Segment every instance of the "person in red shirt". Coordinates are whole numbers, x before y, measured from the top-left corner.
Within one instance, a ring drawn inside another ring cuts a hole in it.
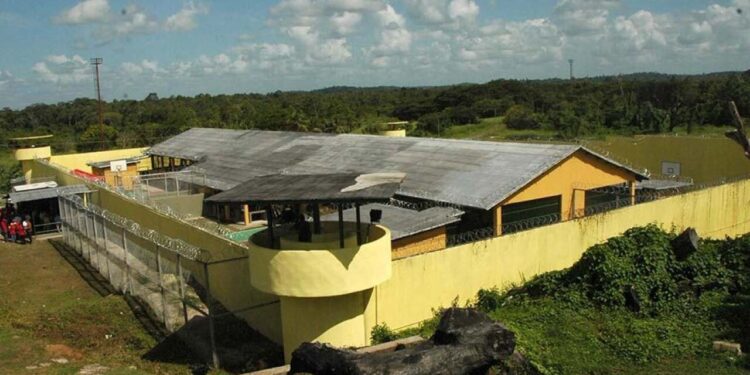
[[[10,224],[8,229],[10,241],[15,242],[16,242],[16,236],[17,232],[18,224],[16,221],[12,221]]]
[[[16,226],[17,242],[21,242],[22,244],[26,244],[26,230],[23,226],[22,224],[17,221],[13,222]]]
[[[9,239],[8,226],[8,222],[6,217],[2,217],[0,220],[0,231],[2,231],[3,239],[6,243]]]

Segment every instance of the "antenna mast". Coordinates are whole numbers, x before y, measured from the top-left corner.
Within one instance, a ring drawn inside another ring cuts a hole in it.
[[[104,135],[103,112],[100,85],[99,71],[99,67],[103,62],[103,58],[91,58],[90,63],[94,66],[94,70],[96,87],[96,91],[98,106],[98,117],[100,133],[100,147],[104,147]]]
[[[570,66],[570,80],[572,80],[574,79],[573,70],[573,65],[574,61],[573,59],[569,59],[568,61]]]

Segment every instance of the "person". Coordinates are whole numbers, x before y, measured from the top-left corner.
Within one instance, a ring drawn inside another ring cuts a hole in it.
[[[9,240],[12,242],[16,242],[16,236],[17,232],[18,224],[14,219],[9,225],[8,230],[9,236]]]
[[[21,244],[25,244],[26,242],[26,231],[19,218],[18,220],[14,220],[14,222],[16,226],[16,242],[20,242]]]
[[[10,241],[9,240],[8,225],[8,221],[6,217],[4,216],[3,215],[1,219],[0,217],[0,231],[2,231],[3,239],[6,242]]]
[[[32,230],[33,232],[32,226],[31,217],[27,214],[22,222],[22,227],[25,233],[23,240],[24,243],[28,242],[30,245],[32,242]]]

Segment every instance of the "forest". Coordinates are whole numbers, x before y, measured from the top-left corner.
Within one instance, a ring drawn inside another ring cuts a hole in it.
[[[611,134],[650,134],[671,132],[678,128],[689,133],[700,127],[728,125],[732,122],[725,103],[733,99],[743,114],[750,113],[750,70],[743,72],[729,72],[687,76],[647,73],[568,80],[497,80],[481,84],[464,84],[440,87],[376,87],[372,88],[334,87],[308,92],[279,92],[259,94],[176,96],[161,98],[155,93],[142,100],[113,100],[103,104],[104,127],[98,127],[97,101],[85,98],[54,104],[35,104],[19,110],[7,108],[0,110],[0,145],[7,147],[7,137],[52,133],[56,136],[53,145],[56,153],[78,152],[117,147],[130,147],[150,145],[192,127],[209,127],[343,133],[375,133],[386,121],[409,120],[409,134],[415,136],[436,136],[446,129],[479,122],[482,118],[501,117],[508,129],[544,129],[564,140]]]

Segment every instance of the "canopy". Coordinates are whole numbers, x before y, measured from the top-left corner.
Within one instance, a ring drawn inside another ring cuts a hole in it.
[[[17,204],[23,202],[34,201],[44,199],[55,198],[60,195],[75,194],[91,192],[91,191],[86,185],[81,184],[77,185],[72,185],[56,188],[44,188],[33,190],[28,190],[17,192],[9,192],[9,200],[13,203]]]

